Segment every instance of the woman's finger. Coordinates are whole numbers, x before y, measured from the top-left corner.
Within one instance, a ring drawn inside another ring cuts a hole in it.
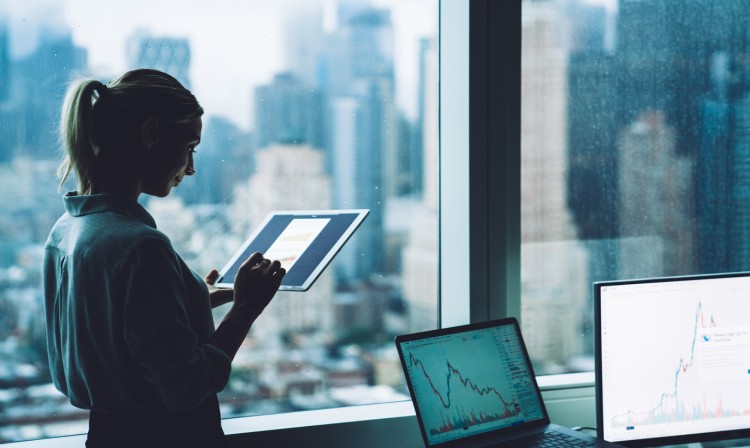
[[[212,269],[204,278],[205,282],[209,285],[213,285],[216,281],[218,279],[219,273],[216,269]]]

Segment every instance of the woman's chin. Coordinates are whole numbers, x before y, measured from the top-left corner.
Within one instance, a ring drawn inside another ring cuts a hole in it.
[[[156,197],[164,197],[168,196],[171,192],[174,186],[170,185],[164,186],[166,187],[156,189],[156,188],[144,191],[145,194]]]

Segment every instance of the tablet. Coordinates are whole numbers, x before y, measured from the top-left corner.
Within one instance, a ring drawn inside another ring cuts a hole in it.
[[[306,291],[313,283],[370,212],[365,209],[346,210],[277,211],[270,213],[254,232],[221,270],[216,286],[225,288],[233,286],[234,279],[242,263],[254,252],[262,252],[265,258],[280,261],[281,265],[287,271],[278,290],[295,291]]]

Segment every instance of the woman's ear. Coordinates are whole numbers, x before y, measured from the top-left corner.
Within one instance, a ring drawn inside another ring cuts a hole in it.
[[[148,148],[152,147],[158,143],[159,135],[159,124],[157,120],[152,117],[148,117],[143,123],[141,129],[141,137],[144,147]]]

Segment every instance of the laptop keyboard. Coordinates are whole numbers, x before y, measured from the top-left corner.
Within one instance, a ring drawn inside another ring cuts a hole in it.
[[[551,448],[574,447],[596,447],[594,443],[562,433],[553,431],[546,431],[546,432],[519,439],[513,440],[511,445],[515,448]]]

